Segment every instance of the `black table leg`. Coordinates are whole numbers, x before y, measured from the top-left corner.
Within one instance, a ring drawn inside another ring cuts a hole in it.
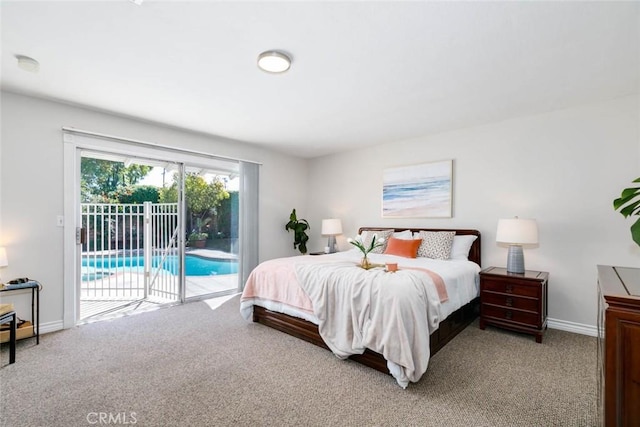
[[[0,324],[4,324],[9,323],[10,325],[9,339],[10,349],[10,359],[9,363],[11,364],[15,363],[16,354],[17,322],[17,315],[15,311],[9,311],[11,312],[3,313],[0,317]]]
[[[13,312],[12,319],[10,323],[10,359],[9,363],[11,364],[15,363],[16,353],[16,342],[17,316],[15,312]]]

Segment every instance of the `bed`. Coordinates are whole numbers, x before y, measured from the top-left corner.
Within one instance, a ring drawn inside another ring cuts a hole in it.
[[[331,350],[341,357],[335,350],[335,345],[324,341],[319,330],[319,319],[308,305],[308,297],[298,279],[307,271],[313,271],[314,265],[355,265],[362,255],[356,248],[342,253],[317,256],[301,256],[268,261],[257,267],[251,274],[241,300],[241,312],[245,319],[263,324],[314,344]],[[465,229],[446,229],[361,227],[358,232],[362,235],[381,232],[392,232],[394,237],[405,233],[436,232],[444,231],[455,232],[455,242],[464,240],[468,251],[462,261],[460,257],[450,261],[434,261],[423,258],[413,260],[392,255],[378,254],[370,255],[371,261],[379,265],[386,262],[397,262],[401,270],[421,270],[424,262],[431,262],[428,267],[444,277],[450,297],[437,307],[438,313],[442,317],[429,335],[424,357],[427,359],[438,351],[474,320],[478,316],[479,288],[478,274],[480,270],[481,252],[480,231]],[[385,373],[391,373],[403,388],[408,384],[406,378],[401,380],[397,372],[397,366],[378,352],[365,348],[361,354],[349,354],[350,359]],[[261,268],[265,263],[271,266],[269,280],[271,289],[276,288],[282,293],[278,296],[264,296],[259,288],[252,285],[263,272]],[[451,287],[450,283],[459,283],[463,285]],[[457,270],[464,279],[457,279]],[[362,270],[351,267],[353,271]],[[389,272],[385,277],[393,276]]]

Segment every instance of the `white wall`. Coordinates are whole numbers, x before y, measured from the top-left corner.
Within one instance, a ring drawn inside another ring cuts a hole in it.
[[[389,144],[306,161],[244,143],[216,138],[2,91],[0,107],[0,245],[8,246],[10,266],[0,272],[4,278],[31,276],[46,284],[42,297],[42,322],[61,322],[63,310],[62,243],[64,230],[55,226],[55,217],[63,212],[62,125],[262,162],[260,202],[260,260],[294,254],[290,236],[283,228],[292,207],[312,223],[310,250],[321,250],[327,239],[319,235],[321,218],[342,217],[345,234],[338,241],[346,249],[345,238],[364,225],[477,228],[483,233],[483,266],[505,266],[507,250],[494,244],[497,219],[515,215],[537,218],[540,229],[540,248],[525,250],[527,268],[550,271],[550,318],[594,326],[596,306],[595,267],[598,263],[640,267],[640,250],[630,240],[629,227],[633,220],[626,220],[611,208],[612,199],[640,173],[640,142],[638,97],[632,97]],[[454,159],[454,217],[450,219],[381,219],[381,177],[383,168],[445,159]]]
[[[557,321],[592,326],[596,323],[596,264],[610,264],[640,267],[640,249],[632,243],[629,230],[632,220],[626,220],[612,209],[612,202],[624,187],[639,175],[639,155],[638,98],[634,96],[611,101],[393,143],[316,159],[310,163],[308,220],[319,225],[321,218],[342,217],[345,235],[338,241],[345,250],[345,237],[356,233],[359,226],[407,226],[445,228],[475,228],[482,232],[483,267],[506,265],[506,249],[495,244],[496,220],[516,216],[537,218],[540,232],[538,248],[525,249],[526,269],[550,271],[549,316]],[[383,168],[443,160],[454,159],[454,216],[450,219],[381,219],[381,177]],[[326,239],[319,236],[319,226],[312,229],[312,250],[320,250]]]
[[[63,214],[63,156],[62,127],[66,126],[167,145],[182,147],[223,156],[262,162],[260,173],[260,207],[259,242],[260,260],[295,254],[291,248],[291,237],[284,230],[291,208],[306,205],[307,161],[245,143],[188,132],[151,123],[138,121],[63,104],[1,91],[0,188],[0,244],[7,247],[10,266],[1,271],[2,278],[25,276],[38,279],[44,284],[41,302],[42,323],[60,322],[63,317],[63,232],[74,232],[56,227],[56,216]]]

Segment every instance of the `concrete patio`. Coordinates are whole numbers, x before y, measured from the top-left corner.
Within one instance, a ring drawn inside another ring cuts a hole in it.
[[[165,283],[169,283],[169,289],[176,289],[173,293],[177,293],[177,277],[167,272],[162,272],[159,276],[159,288],[148,292],[146,299],[144,291],[144,274],[131,269],[120,271],[103,271],[99,274],[93,273],[92,280],[82,280],[80,303],[80,322],[87,322],[122,316],[153,309],[163,305],[179,303],[179,297],[168,292],[163,292],[160,288],[168,289]],[[217,274],[204,276],[185,276],[185,299],[208,296],[215,297],[238,292],[239,287],[237,274]],[[215,260],[237,260],[237,255],[209,249],[191,249],[186,253]]]

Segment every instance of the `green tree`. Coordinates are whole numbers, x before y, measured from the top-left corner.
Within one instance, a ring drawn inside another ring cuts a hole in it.
[[[238,238],[238,224],[237,217],[239,209],[239,195],[238,191],[230,191],[229,193],[230,197],[222,201],[220,205],[217,209],[218,217],[218,232],[222,233],[225,238]]]
[[[222,201],[229,198],[229,194],[225,188],[225,184],[220,178],[216,177],[209,183],[201,176],[195,173],[187,173],[185,179],[185,194],[187,213],[189,231],[208,232],[215,232],[217,227],[217,209]],[[160,190],[160,202],[167,203],[175,203],[178,199],[178,176],[174,174],[174,181],[172,185]]]
[[[160,193],[160,189],[157,187],[149,185],[137,185],[133,186],[129,186],[118,191],[117,196],[118,203],[129,204],[140,204],[147,202],[157,203],[159,201]]]
[[[147,175],[152,168],[150,166],[138,165],[125,166],[123,162],[117,162],[106,160],[83,157],[81,161],[81,184],[82,202],[89,202],[118,203],[118,192],[127,187],[134,185]]]

